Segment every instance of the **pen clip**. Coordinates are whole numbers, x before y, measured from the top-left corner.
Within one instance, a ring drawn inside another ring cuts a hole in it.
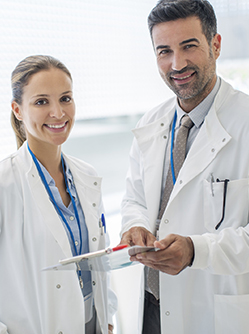
[[[213,187],[214,179],[213,173],[211,173],[210,176],[210,180],[211,192],[213,198],[214,196],[214,191]]]

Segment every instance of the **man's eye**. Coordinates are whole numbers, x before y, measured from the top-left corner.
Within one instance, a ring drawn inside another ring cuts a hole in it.
[[[186,45],[185,48],[185,49],[189,49],[195,47],[197,46],[194,44],[188,44],[190,45]]]
[[[170,53],[170,50],[166,49],[164,49],[160,51],[159,54],[160,55],[166,55]]]

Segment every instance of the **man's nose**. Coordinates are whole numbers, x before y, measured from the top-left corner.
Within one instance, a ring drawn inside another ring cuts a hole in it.
[[[173,57],[172,60],[172,70],[176,71],[180,71],[181,70],[187,66],[187,62],[185,58],[181,53],[177,52],[175,52],[172,57]]]

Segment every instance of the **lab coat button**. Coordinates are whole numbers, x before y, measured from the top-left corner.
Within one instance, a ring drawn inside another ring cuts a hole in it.
[[[161,123],[161,126],[164,126],[164,123]]]
[[[93,203],[92,206],[95,207],[96,207],[96,203]]]
[[[94,182],[94,184],[96,187],[98,183],[96,182]]]
[[[93,242],[96,242],[97,240],[96,236],[95,238],[94,236],[92,239]]]
[[[72,222],[74,220],[74,216],[70,216],[69,220],[70,219]]]
[[[92,283],[94,287],[96,284],[96,282],[94,281]]]
[[[166,139],[167,139],[167,136],[164,135],[163,138]]]
[[[60,283],[59,285],[58,283],[56,286],[57,289],[60,289],[61,287]]]
[[[64,333],[60,331],[59,333],[58,331],[58,334],[62,334]]]
[[[165,224],[168,224],[169,222],[168,218],[167,220],[166,218],[164,221]]]
[[[222,142],[225,142],[226,140],[226,138],[223,138]]]
[[[166,316],[170,316],[170,312],[168,311],[166,311],[165,314]]]
[[[212,148],[211,152],[214,153],[215,152],[215,148]]]
[[[184,182],[181,180],[178,182],[181,184]]]

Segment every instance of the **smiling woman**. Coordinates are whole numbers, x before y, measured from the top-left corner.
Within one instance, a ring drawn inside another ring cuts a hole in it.
[[[54,82],[46,81],[45,74],[49,75],[50,71],[60,70],[60,76],[63,76],[64,80],[68,81],[68,84],[72,90],[72,78],[70,73],[66,67],[59,61],[53,57],[45,56],[32,56],[26,58],[18,64],[12,74],[12,89],[13,95],[12,108],[11,121],[16,137],[18,149],[26,139],[26,133],[24,129],[23,115],[22,115],[24,108],[23,103],[28,103],[26,96],[30,99],[31,98],[30,94],[34,94],[35,101],[37,106],[47,104],[48,100],[47,101],[48,96],[45,94],[45,90],[49,91],[49,96],[51,92],[47,86],[50,85],[54,91],[53,83],[58,79],[50,74]],[[41,82],[39,76],[40,76],[44,79]],[[71,89],[70,92],[72,94]]]
[[[40,271],[64,258],[99,250],[108,247],[106,235],[102,235],[99,226],[99,219],[103,211],[101,192],[101,180],[97,175],[93,167],[80,160],[67,156],[61,152],[61,146],[67,139],[74,124],[75,110],[72,88],[72,79],[70,73],[64,65],[54,58],[47,56],[31,56],[19,63],[12,74],[13,99],[12,104],[12,124],[17,137],[18,151],[0,163],[0,273],[0,333],[31,333],[44,334],[58,332],[71,332],[77,334],[108,334],[112,332],[112,317],[116,309],[116,297],[109,287],[107,274],[87,271],[82,271],[81,266],[77,265],[77,270],[72,270],[49,273]],[[28,289],[24,294],[20,293],[27,285]],[[18,276],[18,282],[14,279]]]
[[[23,88],[22,104],[20,104],[13,100],[12,105],[13,112],[16,118],[24,123],[27,139],[32,150],[42,150],[46,147],[58,151],[60,154],[60,147],[58,146],[65,142],[68,137],[74,123],[75,111],[75,107],[72,90],[72,80],[66,73],[59,69],[55,68],[51,68],[37,73],[30,78],[27,85]]]

